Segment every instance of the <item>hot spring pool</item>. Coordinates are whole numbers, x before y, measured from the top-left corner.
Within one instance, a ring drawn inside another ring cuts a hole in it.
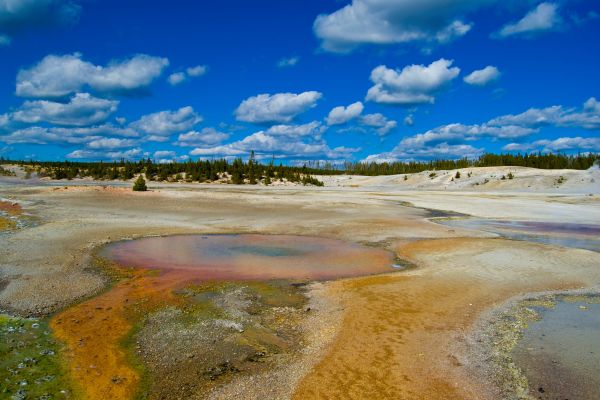
[[[282,235],[241,234],[237,235],[180,235],[160,237],[153,237],[117,242],[108,245],[101,250],[100,256],[119,265],[141,269],[159,270],[166,274],[182,274],[201,280],[248,280],[293,279],[321,280],[366,275],[393,271],[393,255],[387,251],[337,240],[313,237]]]

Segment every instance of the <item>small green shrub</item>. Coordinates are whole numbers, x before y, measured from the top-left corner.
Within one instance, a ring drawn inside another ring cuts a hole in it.
[[[137,179],[134,183],[133,187],[133,191],[147,191],[147,188],[146,183],[142,175],[139,175]]]
[[[315,178],[307,175],[303,177],[301,182],[304,186],[308,185],[312,185],[321,187],[324,186],[324,183]]]

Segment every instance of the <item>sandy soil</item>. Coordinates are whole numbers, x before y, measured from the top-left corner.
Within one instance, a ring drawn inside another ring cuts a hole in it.
[[[325,188],[282,187],[278,188],[223,185],[154,185],[149,193],[133,193],[127,188],[105,188],[94,186],[41,186],[17,184],[9,179],[0,181],[0,198],[19,204],[23,211],[36,217],[36,225],[0,235],[0,307],[22,315],[49,314],[104,289],[107,280],[90,268],[90,252],[100,244],[129,237],[182,233],[258,233],[312,235],[348,240],[387,248],[418,267],[407,271],[374,277],[349,279],[322,284],[311,293],[316,315],[308,319],[304,331],[314,344],[304,355],[270,374],[236,382],[215,392],[214,398],[264,398],[267,387],[270,398],[338,398],[470,399],[499,397],[492,383],[484,376],[469,340],[481,315],[523,293],[597,286],[600,282],[600,253],[498,239],[495,234],[444,227],[426,219],[432,214],[421,207],[458,212],[483,217],[562,222],[600,223],[599,175],[597,171],[540,171],[510,168],[515,180],[498,179],[509,170],[472,169],[471,180],[494,174],[496,181],[484,185],[454,184],[446,174],[432,179],[424,173],[406,180],[412,184],[405,188],[403,177],[332,177]],[[555,181],[562,174],[567,180],[556,188]],[[466,179],[470,170],[461,172]]]
[[[544,246],[498,239],[457,238],[440,240],[423,240],[399,247],[399,253],[421,267],[403,274],[366,278],[336,282],[333,287],[342,298],[346,311],[342,330],[325,358],[304,380],[296,392],[295,398],[349,398],[476,399],[499,398],[486,379],[474,379],[482,370],[480,365],[470,365],[468,338],[470,328],[483,311],[519,294],[546,290],[571,289],[600,283],[599,255],[590,251],[553,249]]]
[[[585,171],[571,170],[544,170],[522,167],[484,167],[482,168],[470,168],[442,171],[426,171],[414,174],[369,177],[361,176],[319,176],[326,186],[343,187],[384,187],[395,190],[428,190],[488,192],[493,191],[532,192],[543,191],[553,193],[591,193],[598,194],[600,182],[600,171],[597,167]],[[508,177],[512,173],[512,180]],[[456,178],[458,172],[460,177]]]

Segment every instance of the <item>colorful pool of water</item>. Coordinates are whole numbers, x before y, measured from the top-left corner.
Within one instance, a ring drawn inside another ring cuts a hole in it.
[[[186,275],[192,279],[207,280],[248,280],[293,279],[323,280],[372,274],[392,271],[393,258],[391,253],[383,250],[331,239],[299,236],[242,234],[240,235],[181,235],[162,237],[153,237],[113,243],[105,247],[101,252],[101,256],[120,265],[143,269],[160,270],[163,274]]]

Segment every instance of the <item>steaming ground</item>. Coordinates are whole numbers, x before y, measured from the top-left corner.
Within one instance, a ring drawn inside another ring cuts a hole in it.
[[[1,178],[0,197],[21,205],[23,212],[31,214],[36,223],[0,235],[0,307],[20,315],[45,315],[101,291],[108,282],[89,266],[91,251],[102,243],[131,237],[184,233],[258,233],[323,236],[383,247],[415,265],[416,269],[374,277],[349,279],[322,284],[309,294],[315,307],[303,330],[312,343],[294,362],[248,380],[235,380],[215,391],[213,398],[263,398],[271,392],[272,398],[499,398],[493,382],[481,375],[482,367],[468,342],[480,316],[518,295],[531,292],[600,286],[600,253],[499,239],[494,234],[446,227],[426,219],[433,214],[424,208],[462,213],[487,218],[578,223],[600,223],[600,171],[548,171],[510,167],[461,169],[459,179],[454,171],[427,172],[408,176],[360,177],[352,176],[320,177],[326,184],[325,188],[299,187],[259,187],[224,185],[152,184],[148,193],[131,193],[128,183],[115,183],[115,187],[100,187],[89,181],[50,183],[36,179],[28,183],[20,178]]]

